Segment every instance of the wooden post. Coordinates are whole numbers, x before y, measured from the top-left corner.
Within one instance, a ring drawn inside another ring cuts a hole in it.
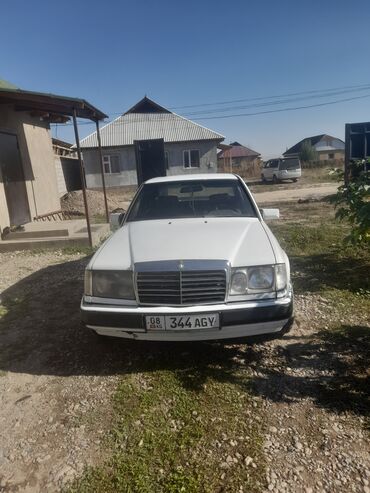
[[[77,152],[78,158],[80,166],[80,171],[82,190],[85,210],[87,227],[89,242],[90,246],[93,247],[92,240],[91,227],[90,223],[88,207],[86,192],[86,185],[84,169],[80,145],[78,130],[76,115],[76,111],[74,108],[73,113],[73,121]]]
[[[96,121],[96,126],[98,145],[100,159],[100,163],[102,182],[104,198],[105,208],[106,218],[106,222],[109,223],[109,213],[107,199],[106,190],[105,179],[104,166],[102,150],[101,143],[101,138],[99,125],[99,121],[97,119]]]

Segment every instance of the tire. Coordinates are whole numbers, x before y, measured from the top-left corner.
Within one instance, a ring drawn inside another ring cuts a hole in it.
[[[266,179],[264,175],[265,174],[261,174],[261,181],[264,183],[266,183],[267,180]]]
[[[272,180],[274,184],[277,184],[278,182],[277,176],[275,175],[273,175],[273,180]]]
[[[295,183],[299,180],[297,178],[293,178],[293,180],[291,180]]]

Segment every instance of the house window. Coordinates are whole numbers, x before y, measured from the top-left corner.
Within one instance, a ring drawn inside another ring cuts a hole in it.
[[[169,167],[169,153],[170,152],[166,151],[164,153],[165,165],[165,167],[168,171]]]
[[[328,155],[328,159],[334,159],[335,155],[334,153],[329,153]]]
[[[200,154],[199,150],[184,150],[183,153],[183,164],[184,168],[199,168],[200,166]]]
[[[120,162],[119,155],[104,155],[103,158],[104,170],[106,174],[109,174],[120,173]]]

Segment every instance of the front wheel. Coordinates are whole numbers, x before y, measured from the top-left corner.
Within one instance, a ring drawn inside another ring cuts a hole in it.
[[[295,183],[299,180],[297,178],[293,178],[293,180],[291,180]]]
[[[264,175],[265,174],[261,174],[261,181],[264,183],[266,183],[266,179]]]
[[[278,183],[278,180],[276,175],[273,175],[273,182],[274,184]]]

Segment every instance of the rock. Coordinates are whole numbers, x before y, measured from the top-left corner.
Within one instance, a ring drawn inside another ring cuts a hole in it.
[[[247,456],[244,460],[245,465],[248,466],[253,462],[253,459],[252,458],[248,456],[248,458]]]

